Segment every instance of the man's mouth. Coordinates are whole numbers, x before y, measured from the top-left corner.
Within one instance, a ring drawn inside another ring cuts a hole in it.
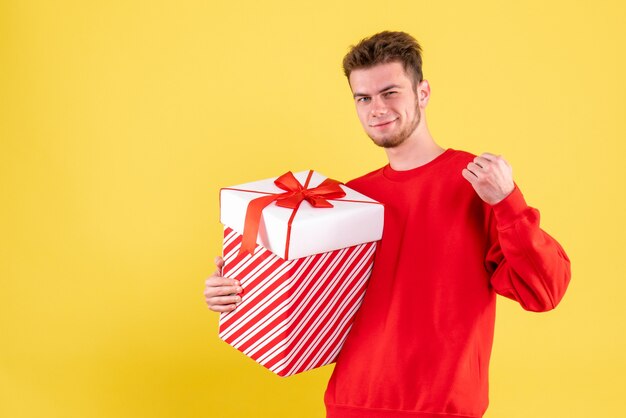
[[[381,128],[386,126],[396,121],[398,119],[392,119],[392,120],[380,122],[378,122],[375,124],[370,124],[371,127],[377,128]]]

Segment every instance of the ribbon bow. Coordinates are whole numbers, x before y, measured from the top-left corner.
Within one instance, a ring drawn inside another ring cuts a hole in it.
[[[340,186],[341,183],[332,179],[325,179],[321,184],[316,187],[312,188],[307,187],[313,172],[310,170],[304,186],[300,184],[291,171],[290,171],[275,179],[274,184],[286,192],[257,198],[249,202],[246,213],[243,237],[239,255],[252,254],[256,245],[256,240],[258,233],[262,211],[265,207],[274,202],[279,206],[294,209],[288,223],[287,242],[285,257],[288,258],[289,238],[291,224],[296,212],[303,200],[309,202],[313,207],[320,208],[329,208],[334,206],[327,199],[343,198],[346,194]]]

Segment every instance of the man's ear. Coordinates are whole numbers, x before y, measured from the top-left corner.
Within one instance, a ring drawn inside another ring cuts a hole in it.
[[[420,105],[420,107],[425,107],[428,103],[430,96],[430,86],[427,80],[423,80],[417,85],[416,89],[416,93],[418,101]]]

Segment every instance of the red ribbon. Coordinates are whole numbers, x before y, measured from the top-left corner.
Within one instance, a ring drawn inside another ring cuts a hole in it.
[[[256,245],[256,241],[263,209],[273,202],[282,207],[294,209],[292,215],[289,219],[285,257],[288,258],[290,230],[292,221],[302,201],[306,200],[315,208],[329,208],[334,206],[327,199],[343,198],[346,194],[340,186],[340,182],[327,178],[319,186],[312,188],[307,187],[313,172],[309,172],[304,186],[300,184],[290,170],[276,179],[273,183],[286,192],[257,198],[250,201],[247,208],[242,243],[239,255],[253,254]]]

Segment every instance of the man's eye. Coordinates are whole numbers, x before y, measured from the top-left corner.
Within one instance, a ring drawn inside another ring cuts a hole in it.
[[[398,93],[395,91],[388,91],[390,92],[386,92],[385,95],[388,96]]]
[[[362,103],[367,102],[371,99],[368,97],[359,97],[357,100],[357,102],[361,102]]]

